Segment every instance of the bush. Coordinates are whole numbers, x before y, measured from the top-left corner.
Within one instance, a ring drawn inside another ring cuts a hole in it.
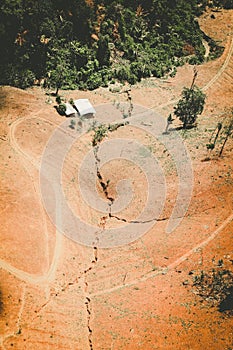
[[[171,76],[169,77],[175,77],[175,76],[177,72],[177,68],[175,66],[172,71],[171,71],[169,75]]]
[[[106,36],[101,36],[98,42],[98,47],[96,56],[100,64],[100,66],[109,66],[110,64],[110,57],[109,40],[108,35],[104,35]]]
[[[65,104],[61,103],[62,104],[59,104],[56,108],[59,114],[63,116],[65,115],[66,108]]]
[[[138,78],[133,74],[131,74],[128,80],[129,84],[133,85],[137,83],[138,82]]]
[[[86,88],[90,90],[92,90],[96,89],[100,86],[101,86],[103,82],[101,74],[99,72],[95,72],[97,73],[94,73],[87,79],[86,84]]]
[[[107,135],[108,133],[108,129],[106,125],[105,124],[101,124],[97,127],[95,127],[93,128],[94,134],[92,140],[92,146],[94,147],[98,145]]]
[[[56,97],[56,102],[59,104],[63,103],[62,102],[61,96],[59,95],[57,96]]]
[[[108,82],[110,82],[112,78],[112,71],[111,69],[107,67],[103,67],[99,72],[101,74],[102,80],[102,86],[106,87],[107,85],[108,87]]]
[[[14,86],[20,88],[25,89],[33,85],[34,82],[36,78],[34,74],[31,70],[27,69],[23,69],[19,67],[12,65],[8,65],[1,74],[2,74],[1,81],[2,84],[6,84]]]
[[[120,82],[124,82],[126,81],[130,83],[130,84],[134,84],[139,80],[136,75],[131,72],[130,67],[128,64],[124,64],[126,65],[122,65],[117,69],[115,71],[115,76]]]
[[[135,62],[131,63],[130,67],[131,73],[137,77],[138,81],[140,81],[142,77],[145,77],[145,64],[144,64],[140,62]]]

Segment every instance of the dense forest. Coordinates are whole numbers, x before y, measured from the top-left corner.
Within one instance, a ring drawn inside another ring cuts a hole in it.
[[[203,61],[205,50],[202,43],[204,33],[200,30],[197,19],[207,6],[223,6],[227,8],[233,8],[233,0],[212,1],[184,0],[121,0],[116,1],[100,0],[0,0],[0,39],[3,53],[0,57],[0,85],[11,85],[23,88],[29,87],[37,80],[44,78],[46,86],[67,89],[94,89],[100,86],[106,86],[109,82],[120,81],[127,81],[132,85],[144,77],[161,77],[166,74],[175,75],[176,67],[188,61],[192,64],[197,64]],[[218,53],[218,46],[209,38],[213,55]]]

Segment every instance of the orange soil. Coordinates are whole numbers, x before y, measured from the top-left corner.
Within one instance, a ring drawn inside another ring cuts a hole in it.
[[[200,20],[203,30],[225,47],[223,55],[215,61],[210,61],[198,67],[197,84],[202,87],[207,95],[206,106],[196,128],[183,133],[184,141],[190,153],[194,174],[193,194],[189,208],[182,222],[172,234],[165,234],[166,221],[157,222],[151,230],[131,244],[111,249],[95,249],[75,243],[59,233],[48,218],[41,201],[39,182],[39,169],[42,153],[53,130],[65,120],[58,115],[51,104],[45,103],[48,98],[38,87],[23,91],[9,87],[0,87],[1,122],[0,127],[1,166],[0,171],[0,209],[1,213],[0,280],[0,349],[60,349],[95,350],[120,349],[201,350],[205,348],[216,350],[230,350],[233,346],[233,319],[200,299],[195,293],[189,272],[211,271],[222,258],[224,262],[224,268],[232,270],[233,217],[232,212],[233,204],[232,139],[228,141],[222,157],[217,156],[221,144],[211,153],[205,149],[211,134],[219,121],[226,123],[229,109],[232,105],[232,81],[233,71],[232,48],[233,11],[222,11],[215,14],[215,19],[210,18],[211,12],[207,12]],[[179,97],[183,86],[189,86],[192,80],[193,67],[187,65],[179,68],[175,78],[145,80],[131,89],[133,103],[154,109],[166,118]],[[68,154],[64,164],[63,185],[67,200],[74,211],[88,222],[92,221],[101,226],[102,214],[90,208],[81,199],[77,184],[72,180],[78,169],[82,158],[90,147],[90,134],[83,138],[83,143],[76,143]],[[120,214],[130,220],[135,218],[145,200],[145,176],[136,168],[124,161],[115,161],[101,169],[105,179],[111,178],[109,193],[116,196],[115,184],[124,176],[132,179],[135,196],[128,209]],[[101,88],[93,92],[64,91],[63,95],[68,98],[89,98],[94,105],[123,101],[125,94],[113,93],[106,89]],[[163,216],[169,216],[174,205],[178,180],[171,161],[162,160],[165,169],[168,191]],[[130,135],[155,150],[155,142],[133,127]],[[128,137],[128,128],[121,128],[110,137]],[[111,227],[123,225],[113,218],[105,222]],[[101,187],[96,186],[101,196]],[[210,161],[202,161],[208,156]]]

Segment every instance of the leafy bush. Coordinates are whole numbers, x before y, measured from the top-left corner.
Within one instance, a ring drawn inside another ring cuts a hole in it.
[[[108,35],[104,35],[106,36],[101,36],[98,42],[98,47],[97,51],[96,56],[100,64],[100,66],[109,66],[110,64],[110,54],[109,43],[109,39]]]
[[[133,85],[134,84],[139,80],[136,75],[131,72],[130,67],[130,66],[126,64],[127,65],[123,65],[119,67],[121,68],[116,69],[115,73],[115,77],[121,82],[123,82],[127,81],[131,84]]]
[[[140,81],[142,77],[143,78],[149,77],[151,74],[151,72],[149,68],[146,64],[147,63],[139,62],[132,62],[130,66],[130,69],[133,75],[135,75],[138,81]]]
[[[62,104],[59,104],[56,108],[59,114],[63,116],[65,115],[66,108],[65,104],[61,103]]]
[[[100,143],[107,135],[108,133],[108,129],[106,125],[105,124],[101,124],[98,126],[93,128],[94,134],[92,140],[92,146],[94,147]]]
[[[14,86],[20,88],[25,89],[33,85],[34,82],[36,77],[32,71],[28,69],[23,69],[20,67],[12,65],[8,65],[4,71],[5,72],[1,72],[1,76],[0,81],[2,84],[6,84]]]
[[[86,83],[86,88],[90,90],[93,90],[97,88],[102,85],[103,82],[101,74],[98,72],[93,73],[87,80]]]
[[[59,95],[57,96],[56,97],[56,102],[59,104],[63,103],[62,102],[61,96]]]

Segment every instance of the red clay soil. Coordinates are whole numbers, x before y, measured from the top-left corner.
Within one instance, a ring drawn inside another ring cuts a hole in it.
[[[192,196],[188,210],[178,227],[170,234],[166,233],[166,226],[178,193],[178,177],[172,160],[163,149],[161,150],[153,139],[135,127],[125,126],[108,135],[108,139],[129,137],[142,143],[159,156],[167,180],[167,195],[162,217],[149,231],[132,243],[119,247],[106,249],[81,245],[62,235],[49,219],[43,206],[40,190],[39,172],[42,153],[53,132],[65,119],[56,113],[54,97],[51,102],[43,90],[37,87],[23,91],[10,87],[0,87],[0,148],[0,209],[1,213],[0,278],[0,349],[33,349],[118,350],[122,349],[197,350],[233,350],[233,306],[224,312],[220,307],[219,291],[206,284],[204,278],[199,280],[197,276],[213,276],[213,269],[223,276],[226,271],[233,273],[233,182],[232,137],[227,141],[222,157],[218,156],[223,140],[219,139],[213,151],[208,151],[206,146],[219,121],[228,126],[231,114],[228,110],[232,107],[233,47],[233,11],[214,12],[214,20],[209,10],[199,21],[203,30],[225,48],[221,57],[198,66],[198,77],[196,83],[205,91],[207,98],[204,112],[198,119],[197,127],[180,133],[190,154],[194,176]],[[100,228],[124,227],[125,223],[113,218],[103,218],[103,213],[92,208],[82,199],[76,179],[76,175],[83,158],[91,148],[93,133],[89,132],[69,150],[64,163],[62,185],[67,201],[75,214]],[[182,87],[191,85],[193,74],[193,67],[187,64],[179,69],[175,78],[145,80],[130,89],[133,103],[152,109],[166,118],[179,98]],[[119,214],[128,220],[135,220],[146,201],[146,178],[139,168],[124,160],[117,159],[102,167],[101,172],[104,179],[110,179],[108,196],[116,197],[116,184],[122,179],[122,175],[131,179],[133,190],[133,201]],[[99,88],[93,92],[61,91],[65,98],[89,98],[93,105],[107,104],[112,106],[126,101],[126,94]],[[227,281],[224,292],[230,293],[233,281]],[[97,180],[97,192],[105,200],[100,184]],[[202,294],[195,281],[199,281],[202,288]],[[116,116],[107,114],[110,120]],[[180,124],[176,120],[174,127]]]

